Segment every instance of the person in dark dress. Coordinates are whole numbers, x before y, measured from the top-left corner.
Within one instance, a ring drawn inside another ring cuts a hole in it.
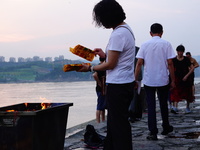
[[[185,113],[189,113],[191,112],[189,105],[194,101],[194,97],[192,93],[192,83],[191,81],[192,79],[190,75],[193,71],[191,68],[191,63],[189,59],[183,55],[185,50],[185,48],[183,45],[179,45],[176,49],[177,53],[177,55],[173,60],[175,75],[175,83],[176,87],[171,91],[170,98],[173,104],[171,111],[173,113],[178,113],[178,102],[185,100],[187,101]]]

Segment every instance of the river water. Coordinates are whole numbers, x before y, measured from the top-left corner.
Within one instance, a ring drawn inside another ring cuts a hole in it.
[[[95,118],[96,106],[96,101],[97,97],[96,95],[95,88],[96,84],[95,81],[90,81],[84,82],[81,81],[77,82],[56,82],[34,83],[28,83],[6,84],[0,84],[0,107],[5,106],[21,103],[27,102],[27,103],[31,102],[36,103],[46,102],[61,103],[73,103],[73,106],[69,107],[69,111],[67,127],[68,128],[72,127],[77,125],[91,120]]]
[[[31,102],[36,103],[46,102],[59,103],[73,103],[73,106],[69,107],[69,111],[67,127],[68,128],[72,127],[91,120],[95,119],[96,106],[97,100],[96,102],[97,97],[96,95],[95,88],[96,84],[95,81],[80,81],[78,82],[55,82],[33,83],[24,83],[4,84],[0,84],[0,107],[5,106],[21,103],[27,103]],[[200,78],[195,78],[195,83],[199,83],[200,82]]]

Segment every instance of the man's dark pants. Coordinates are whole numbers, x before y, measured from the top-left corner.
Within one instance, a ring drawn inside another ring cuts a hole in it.
[[[144,85],[145,90],[146,94],[146,99],[148,107],[148,127],[151,135],[152,134],[157,134],[158,132],[156,116],[156,91],[157,93],[160,106],[161,113],[163,124],[162,122],[163,129],[167,129],[169,127],[168,112],[168,101],[169,85],[158,87],[152,87]]]

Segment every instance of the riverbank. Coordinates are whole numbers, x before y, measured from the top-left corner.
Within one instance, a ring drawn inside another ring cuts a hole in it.
[[[143,116],[140,122],[131,123],[132,128],[133,144],[133,150],[166,150],[170,149],[191,150],[195,150],[199,149],[200,145],[200,83],[195,84],[196,92],[195,91],[196,100],[191,106],[192,113],[186,115],[184,111],[185,109],[185,102],[180,102],[179,107],[179,113],[175,114],[169,113],[170,122],[174,127],[174,131],[167,136],[160,135],[161,130],[162,132],[160,109],[159,111],[159,106],[157,103],[157,119],[159,132],[158,137],[158,141],[149,141],[145,139],[148,133],[147,122],[147,113],[143,113]],[[106,122],[99,124],[97,124],[95,120],[90,121],[72,128],[67,129],[67,135],[65,141],[65,150],[89,150],[85,146],[83,139],[83,135],[87,124],[92,124],[95,128],[100,134],[105,135],[106,126]]]

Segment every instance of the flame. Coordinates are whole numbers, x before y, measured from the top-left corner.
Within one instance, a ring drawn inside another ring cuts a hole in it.
[[[29,103],[24,103],[27,108],[28,104]]]
[[[51,103],[41,103],[42,108],[40,109],[45,109],[50,107],[51,105]]]
[[[49,102],[52,101],[45,98],[40,97],[40,98],[43,102],[42,101],[41,106],[42,108],[40,109],[45,109],[49,107],[51,107],[51,103]]]
[[[6,112],[14,112],[16,110],[6,110]]]
[[[43,98],[44,103],[43,101],[41,104],[41,108],[42,106],[41,110],[51,107],[51,105],[50,100],[48,100],[45,98]],[[24,103],[24,105],[25,105],[27,109],[23,111],[35,111],[35,108],[28,108],[29,103]],[[9,109],[4,111],[9,112],[13,112],[18,111],[13,109]]]

